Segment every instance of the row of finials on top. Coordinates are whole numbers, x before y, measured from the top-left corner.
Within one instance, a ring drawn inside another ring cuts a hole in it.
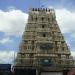
[[[50,12],[55,10],[52,8],[30,8],[31,11],[43,11]]]

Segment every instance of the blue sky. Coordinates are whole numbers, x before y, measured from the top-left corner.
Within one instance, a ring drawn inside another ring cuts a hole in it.
[[[31,7],[38,7],[42,6],[47,8],[52,7],[55,9],[56,14],[58,23],[61,30],[64,35],[66,41],[71,51],[73,56],[74,56],[75,48],[75,21],[74,23],[75,17],[74,19],[75,15],[75,0],[0,0],[0,55],[1,53],[0,58],[0,63],[14,63],[12,62],[14,58],[14,52],[16,52],[18,50],[21,39],[22,34],[24,30],[25,26],[27,22],[28,14],[28,9]],[[6,60],[6,55],[8,59],[8,61],[6,61]],[[9,51],[9,56],[8,54]]]
[[[55,8],[66,8],[72,10],[75,8],[75,0],[18,0],[13,1],[15,0],[0,0],[0,9],[4,10],[4,11],[8,9],[10,7],[15,7],[15,9],[19,9],[26,12],[28,11],[29,7],[39,7],[39,4],[40,5],[44,5],[44,7],[50,6],[49,5],[54,7]],[[39,1],[40,1],[40,4],[39,3]]]

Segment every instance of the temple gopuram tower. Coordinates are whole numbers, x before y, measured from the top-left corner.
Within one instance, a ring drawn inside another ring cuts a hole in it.
[[[67,44],[64,39],[64,37],[61,32],[57,22],[56,19],[55,12],[53,8],[52,9],[42,8],[31,8],[29,11],[28,23],[27,24],[25,28],[25,30],[22,37],[22,41],[21,41],[18,53],[17,52],[16,62],[14,66],[14,71],[15,75],[24,75],[22,74],[27,75],[66,75],[66,72],[71,69],[71,68],[73,65],[73,57],[71,55],[70,50],[67,45]]]

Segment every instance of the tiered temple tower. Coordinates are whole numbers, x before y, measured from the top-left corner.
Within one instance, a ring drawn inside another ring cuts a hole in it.
[[[16,58],[16,63],[14,67],[16,73],[16,70],[22,71],[22,72],[26,73],[26,71],[31,73],[30,69],[34,69],[36,71],[36,75],[38,75],[42,74],[41,72],[54,72],[58,71],[62,72],[64,70],[69,70],[72,65],[73,67],[73,57],[72,57],[69,49],[67,45],[61,32],[57,23],[54,9],[40,8],[33,8],[29,10],[29,13],[28,22],[25,28],[25,30],[23,34],[21,43],[20,44],[19,51]],[[45,74],[45,75],[47,74],[43,73],[43,75]],[[32,75],[34,75],[33,73]],[[28,68],[28,71],[27,70]]]

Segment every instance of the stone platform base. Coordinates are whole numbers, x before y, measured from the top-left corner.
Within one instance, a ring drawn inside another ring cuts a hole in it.
[[[43,69],[45,68],[41,69],[42,68],[38,69],[31,67],[17,67],[15,68],[14,69],[14,75],[67,75],[68,71],[69,70],[56,70],[55,68],[55,70],[51,68],[46,69],[48,68]],[[48,69],[49,69],[49,70],[48,71]],[[52,69],[52,70],[51,71],[51,69]],[[54,71],[53,72],[53,70],[54,70]]]
[[[14,75],[67,75],[67,73],[68,71],[56,72],[39,72],[37,71],[36,73],[36,69],[16,69],[14,73]]]

